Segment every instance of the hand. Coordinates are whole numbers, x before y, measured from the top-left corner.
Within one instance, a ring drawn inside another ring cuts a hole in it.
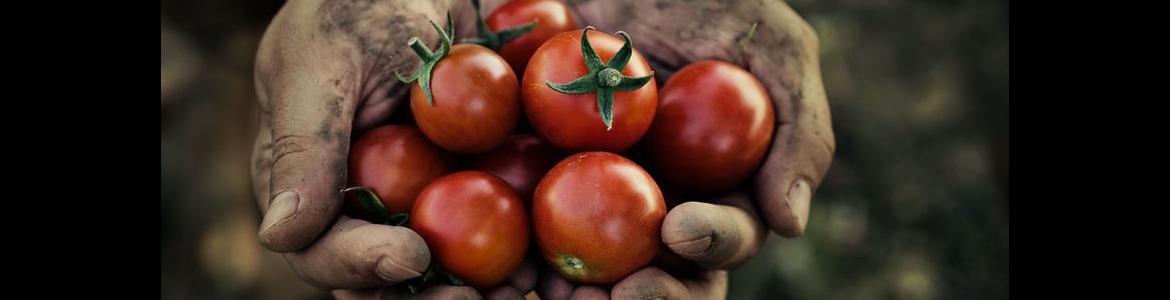
[[[745,262],[757,253],[767,235],[762,224],[784,237],[799,237],[805,230],[812,193],[820,183],[831,162],[835,149],[828,104],[821,80],[817,38],[811,27],[785,3],[778,1],[724,3],[707,1],[687,1],[569,0],[583,25],[592,25],[607,33],[623,29],[634,37],[635,47],[651,62],[660,82],[665,82],[675,70],[700,59],[719,59],[742,66],[756,76],[767,89],[776,107],[777,128],[771,150],[756,177],[753,191],[731,195],[707,203],[691,202],[680,205],[669,212],[662,226],[662,239],[671,251],[709,270],[691,277],[675,277],[655,267],[649,267],[633,274],[614,285],[611,291],[596,287],[577,287],[551,272],[542,276],[538,291],[547,299],[614,297],[620,299],[675,298],[725,298],[727,284],[726,271]],[[753,24],[759,22],[752,38],[741,43]]]
[[[448,8],[458,16],[473,16],[460,1],[370,1],[294,0],[287,3],[273,19],[260,44],[255,66],[255,81],[261,112],[261,124],[253,152],[252,173],[255,195],[264,217],[258,235],[259,242],[272,251],[280,253],[303,281],[321,289],[334,291],[337,298],[362,298],[400,295],[405,291],[390,286],[420,276],[430,264],[431,255],[420,235],[406,228],[373,224],[339,215],[342,202],[340,191],[346,185],[346,162],[352,135],[385,123],[407,95],[410,86],[398,82],[393,71],[410,72],[417,64],[417,58],[406,45],[408,38],[417,35],[432,46],[437,44],[438,35],[432,31],[427,19],[444,24]],[[527,263],[509,279],[509,284],[487,293],[493,297],[522,295],[534,287],[536,276],[533,263]],[[422,295],[446,298],[457,296],[480,297],[471,287],[437,286],[424,291]]]

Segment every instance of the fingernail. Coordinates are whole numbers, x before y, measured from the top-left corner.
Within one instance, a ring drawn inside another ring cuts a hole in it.
[[[712,244],[712,236],[708,235],[697,238],[679,242],[669,243],[668,246],[676,253],[685,257],[685,258],[692,259],[699,258],[710,253]]]
[[[718,211],[718,208],[710,204],[694,202],[688,202],[680,205],[667,214],[662,226],[662,240],[676,253],[688,259],[700,258],[711,254],[714,236],[716,229],[714,225],[715,221],[707,217],[711,211]]]
[[[401,282],[416,277],[423,275],[419,272],[403,266],[395,262],[389,258],[382,258],[377,265],[376,271],[381,278],[391,283]]]
[[[283,220],[287,219],[295,213],[299,205],[299,195],[296,191],[289,190],[277,194],[270,206],[260,226],[260,234],[263,235],[276,224]]]
[[[798,224],[795,224],[799,227],[793,229],[799,234],[803,232],[807,224],[811,195],[811,189],[808,183],[802,179],[798,179],[790,188],[787,195],[787,203],[793,215],[797,220]]]

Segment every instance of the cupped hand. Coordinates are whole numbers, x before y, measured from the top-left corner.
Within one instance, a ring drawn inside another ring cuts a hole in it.
[[[811,197],[830,166],[835,149],[828,104],[821,79],[817,37],[812,28],[785,3],[778,1],[749,2],[677,1],[582,0],[569,2],[583,23],[608,32],[625,31],[634,37],[635,46],[651,63],[659,82],[666,82],[672,73],[692,62],[709,59],[726,61],[743,67],[757,77],[767,90],[775,108],[776,129],[770,150],[748,190],[698,202],[686,202],[670,210],[662,226],[662,240],[672,252],[699,265],[702,270],[683,274],[670,274],[657,267],[651,266],[634,273],[610,287],[577,286],[552,272],[543,273],[537,291],[546,299],[608,298],[623,299],[710,299],[726,297],[727,270],[741,265],[757,254],[769,230],[786,237],[799,237],[804,233],[808,220]]]
[[[400,83],[394,76],[395,71],[407,73],[417,65],[417,58],[405,42],[415,35],[435,46],[439,38],[427,22],[446,23],[448,9],[461,18],[473,16],[462,1],[394,1],[293,0],[285,4],[269,25],[260,44],[255,65],[255,83],[261,111],[260,129],[256,138],[252,162],[252,177],[255,196],[264,215],[257,238],[269,250],[280,253],[303,281],[320,289],[333,291],[338,298],[395,298],[407,292],[398,284],[420,276],[431,263],[431,256],[423,239],[409,228],[375,224],[339,215],[343,204],[341,190],[346,186],[346,163],[352,136],[387,122],[407,94],[410,86]],[[512,298],[532,290],[537,279],[533,263],[525,263],[510,279],[507,285],[483,293],[490,297]],[[423,291],[419,296],[480,298],[482,294],[470,287],[436,286]]]

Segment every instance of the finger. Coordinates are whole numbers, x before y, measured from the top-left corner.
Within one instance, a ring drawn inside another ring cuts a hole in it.
[[[290,85],[268,91],[271,113],[268,120],[271,139],[271,167],[269,171],[269,193],[267,209],[258,236],[261,243],[271,250],[279,252],[295,251],[309,244],[330,225],[340,210],[340,191],[345,185],[346,158],[348,153],[350,128],[352,120],[355,101],[348,101],[335,90],[324,86],[312,76],[300,76],[306,78],[295,78],[287,80]]]
[[[497,300],[510,300],[523,299],[525,295],[521,291],[514,287],[507,285],[495,288],[487,293],[486,299]]]
[[[260,117],[259,133],[257,135],[253,148],[251,167],[251,174],[253,182],[253,191],[257,202],[261,212],[265,212],[268,210],[269,198],[269,184],[271,165],[271,132],[267,123],[267,118],[263,112]]]
[[[535,287],[537,280],[537,275],[536,264],[533,257],[529,256],[522,263],[509,277],[506,285],[495,288],[487,293],[487,299],[523,299],[527,293]]]
[[[770,22],[761,23],[753,41],[744,49],[749,66],[764,66],[768,68],[750,68],[766,87],[775,105],[778,127],[768,156],[756,178],[756,190],[761,215],[772,230],[784,236],[795,237],[802,235],[807,224],[811,197],[828,169],[835,151],[835,140],[831,125],[829,106],[821,79],[816,35],[808,24],[783,2],[776,2],[762,10]],[[782,55],[776,55],[773,49],[761,47],[784,42],[795,44]]]
[[[373,288],[371,289],[340,289],[332,291],[331,293],[335,299],[344,300],[374,300],[381,299],[383,292],[383,290],[379,288]]]
[[[727,271],[719,270],[715,271],[704,272],[696,278],[687,278],[681,279],[682,283],[686,286],[691,299],[727,299],[728,277]]]
[[[663,242],[674,252],[706,269],[727,269],[737,267],[756,255],[766,236],[766,232],[751,206],[746,194],[738,193],[713,201],[717,204],[698,202],[686,202],[670,210],[663,222],[661,234]]]
[[[285,258],[301,279],[313,286],[327,290],[384,287],[420,276],[430,264],[430,254],[424,241],[418,234],[404,227],[380,225],[342,216],[336,224],[317,241],[300,252],[285,254]]]
[[[575,300],[601,300],[610,299],[609,294],[603,289],[599,287],[593,286],[581,286],[573,290],[568,299]]]
[[[474,288],[467,286],[437,285],[427,287],[418,294],[410,294],[406,289],[395,289],[387,290],[383,295],[382,299],[465,299],[469,300],[474,299],[484,299]]]
[[[522,263],[513,274],[509,276],[508,283],[510,286],[514,287],[523,294],[526,294],[534,289],[537,283],[538,275],[536,258],[529,255]]]
[[[616,284],[611,291],[612,299],[689,299],[689,293],[686,286],[681,282],[660,269],[653,267],[649,267],[643,269],[628,276]]]
[[[540,299],[562,300],[569,299],[571,295],[576,287],[576,285],[570,282],[546,266],[541,268],[541,271],[539,275],[540,279],[537,284],[537,293]]]

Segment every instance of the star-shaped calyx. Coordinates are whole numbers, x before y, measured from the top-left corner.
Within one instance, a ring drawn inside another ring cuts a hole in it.
[[[461,42],[478,44],[494,50],[498,50],[504,44],[520,36],[529,32],[535,28],[537,21],[533,21],[522,25],[506,29],[497,32],[493,32],[488,28],[480,11],[481,9],[479,0],[471,0],[476,12],[478,37],[474,37],[464,38]]]
[[[613,128],[613,120],[614,90],[633,91],[642,87],[653,78],[653,70],[650,75],[642,77],[627,77],[621,74],[621,70],[625,67],[632,55],[632,41],[627,33],[618,30],[616,34],[621,36],[625,42],[616,54],[604,65],[601,60],[588,41],[587,34],[590,30],[597,30],[590,25],[584,29],[581,36],[581,46],[583,59],[588,70],[587,74],[567,83],[559,84],[546,81],[546,85],[558,92],[572,94],[596,93],[596,100],[601,118],[605,125],[607,131]]]
[[[448,22],[446,31],[439,27],[434,21],[428,20],[434,29],[440,36],[441,43],[436,52],[433,52],[416,36],[407,41],[409,45],[421,59],[421,63],[414,73],[405,77],[396,71],[395,74],[399,80],[405,83],[410,83],[417,80],[426,97],[428,105],[434,105],[432,97],[432,93],[430,84],[431,74],[436,64],[444,57],[448,54],[452,46],[452,40],[451,36],[454,35],[453,21],[449,11],[447,15]]]

